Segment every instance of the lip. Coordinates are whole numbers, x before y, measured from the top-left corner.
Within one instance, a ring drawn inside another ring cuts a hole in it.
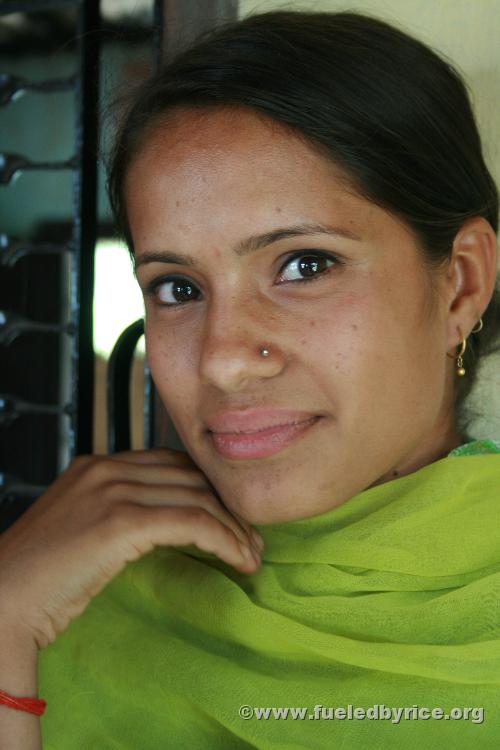
[[[295,424],[303,422],[319,415],[303,411],[280,409],[265,409],[261,408],[222,412],[208,419],[206,423],[209,431],[213,433],[255,433],[279,426]]]
[[[209,436],[216,451],[225,458],[239,460],[262,458],[273,455],[283,450],[302,437],[323,418],[319,416],[312,416],[303,421],[271,426],[261,430],[249,432],[210,432]]]

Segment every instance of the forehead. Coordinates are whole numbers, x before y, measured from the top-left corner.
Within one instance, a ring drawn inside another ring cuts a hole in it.
[[[331,162],[317,153],[299,134],[264,115],[242,107],[218,107],[198,110],[178,108],[154,124],[145,132],[142,143],[129,168],[126,183],[129,190],[139,172],[142,180],[178,183],[180,190],[188,182],[191,195],[208,183],[213,187],[217,183],[247,186],[249,190],[258,183],[260,187],[267,182],[269,188],[285,189],[292,179],[295,188],[310,176],[334,179],[339,172]],[[275,183],[268,182],[272,176]]]
[[[145,132],[141,146],[131,165],[132,170],[139,162],[153,169],[158,166],[158,159],[165,161],[168,156],[169,172],[181,172],[186,175],[201,174],[206,171],[214,175],[221,174],[237,164],[244,163],[246,167],[263,173],[276,172],[276,168],[285,163],[308,170],[321,167],[334,175],[336,170],[332,162],[320,156],[300,133],[251,108],[225,105],[194,108],[176,107],[153,122]]]
[[[174,110],[150,127],[128,169],[125,185],[125,196],[130,227],[136,248],[139,241],[155,232],[189,232],[193,240],[195,234],[210,232],[215,239],[222,235],[234,235],[235,241],[242,235],[255,229],[256,222],[267,230],[286,221],[333,222],[359,233],[372,233],[387,216],[386,212],[356,194],[341,169],[298,133],[262,114],[243,107],[216,107],[196,110],[181,108]]]

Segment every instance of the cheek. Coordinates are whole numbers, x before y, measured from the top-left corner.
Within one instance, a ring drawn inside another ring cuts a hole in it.
[[[178,335],[169,332],[166,325],[156,325],[146,319],[145,331],[146,349],[146,357],[153,381],[166,410],[174,414],[176,404],[192,402],[188,397],[193,385],[196,371],[192,354],[184,340]]]
[[[321,368],[332,376],[336,373],[350,377],[365,371],[365,361],[377,356],[378,349],[377,332],[383,325],[376,301],[376,296],[368,287],[349,294],[335,295],[329,304],[322,306],[321,315],[314,318],[310,314],[300,327],[300,343],[307,348],[310,358],[321,364]]]
[[[427,333],[421,321],[421,304],[412,287],[402,294],[399,287],[391,288],[386,279],[377,280],[370,276],[352,293],[341,297],[337,296],[323,312],[322,319],[308,317],[307,324],[300,327],[301,341],[306,349],[305,361],[314,362],[320,375],[323,390],[335,393],[344,405],[352,409],[377,395],[377,400],[393,400],[394,392],[411,391],[419,382],[411,376],[417,373],[419,367],[425,368]]]

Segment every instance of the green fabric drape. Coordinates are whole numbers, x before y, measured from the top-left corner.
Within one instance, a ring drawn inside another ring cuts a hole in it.
[[[500,742],[500,442],[472,441],[446,457],[404,477],[365,490],[331,511],[303,520],[257,527],[266,541],[262,566],[254,575],[245,575],[195,547],[159,548],[124,568],[55,642],[40,653],[38,695],[49,702],[42,720],[43,750],[163,750],[167,748],[201,750],[344,748],[350,750],[499,748]],[[315,706],[349,708],[403,708],[403,716],[377,720],[370,718],[314,718]],[[306,718],[241,718],[238,710],[243,707],[305,708]],[[404,718],[404,708],[439,708],[447,715],[454,707],[482,709],[463,719]]]

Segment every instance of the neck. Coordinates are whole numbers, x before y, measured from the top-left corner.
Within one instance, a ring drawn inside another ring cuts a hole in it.
[[[399,459],[396,464],[392,467],[369,487],[372,487],[405,475],[412,473],[429,464],[447,457],[450,451],[468,441],[467,436],[457,431],[454,425],[445,430],[438,430],[423,441],[405,456]]]

